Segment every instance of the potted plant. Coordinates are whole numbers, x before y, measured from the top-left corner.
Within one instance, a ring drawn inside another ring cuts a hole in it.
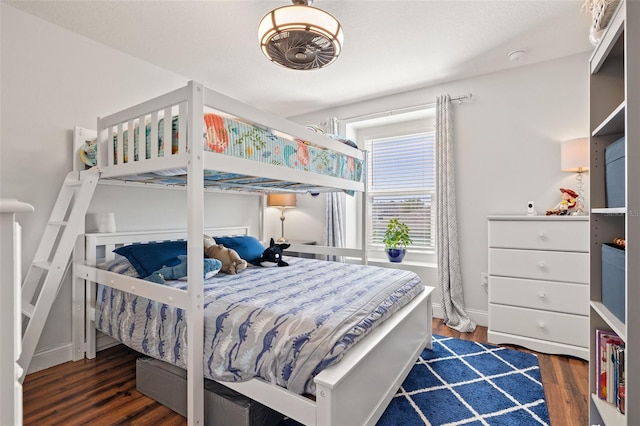
[[[390,262],[402,262],[403,259],[406,253],[406,247],[410,245],[412,241],[409,235],[410,229],[405,223],[400,222],[400,220],[396,218],[389,220],[383,239],[383,243],[385,244],[385,251]]]

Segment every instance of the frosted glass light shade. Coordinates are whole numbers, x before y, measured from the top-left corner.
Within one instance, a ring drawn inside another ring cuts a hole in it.
[[[296,207],[297,200],[296,198],[296,194],[267,194],[267,206],[270,207],[291,208]]]
[[[266,57],[272,61],[284,66],[290,66],[280,58],[274,57],[269,47],[272,40],[282,34],[299,32],[314,35],[325,39],[333,46],[332,58],[320,66],[326,66],[333,62],[340,54],[344,39],[342,27],[338,21],[330,14],[314,7],[305,5],[293,5],[276,8],[263,17],[258,28],[258,36],[261,48]],[[296,55],[304,55],[299,51]]]
[[[561,144],[561,171],[582,172],[589,169],[589,138],[578,138],[566,141]]]

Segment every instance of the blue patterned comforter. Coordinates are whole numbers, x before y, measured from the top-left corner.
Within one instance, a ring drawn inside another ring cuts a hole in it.
[[[377,267],[287,257],[291,266],[273,268],[251,267],[236,275],[219,274],[205,281],[205,317],[204,372],[208,378],[224,381],[244,381],[257,376],[297,393],[316,393],[312,378],[325,367],[340,360],[345,352],[372,329],[425,289],[418,276],[414,272]],[[96,327],[134,349],[153,357],[186,368],[186,323],[184,310],[99,285],[96,313]],[[179,288],[186,288],[184,280],[169,283]]]

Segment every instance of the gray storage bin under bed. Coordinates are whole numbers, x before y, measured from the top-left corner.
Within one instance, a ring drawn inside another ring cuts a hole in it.
[[[277,425],[285,416],[212,380],[205,379],[205,392],[204,396],[205,414],[205,425],[212,426],[270,426]],[[186,370],[156,359],[148,357],[141,357],[136,360],[136,387],[138,391],[162,404],[185,417],[187,413],[187,387]]]

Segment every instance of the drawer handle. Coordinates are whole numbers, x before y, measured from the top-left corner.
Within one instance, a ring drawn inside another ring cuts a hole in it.
[[[538,268],[541,270],[546,270],[547,268],[546,264],[542,261],[538,263]]]
[[[540,323],[539,321],[538,326],[541,329],[545,329],[546,327],[545,323],[541,322]]]
[[[544,299],[548,296],[547,295],[546,293],[541,291],[541,292],[538,293],[539,297],[539,298]]]
[[[547,236],[546,233],[545,233],[541,231],[538,235],[541,240],[546,240]]]

